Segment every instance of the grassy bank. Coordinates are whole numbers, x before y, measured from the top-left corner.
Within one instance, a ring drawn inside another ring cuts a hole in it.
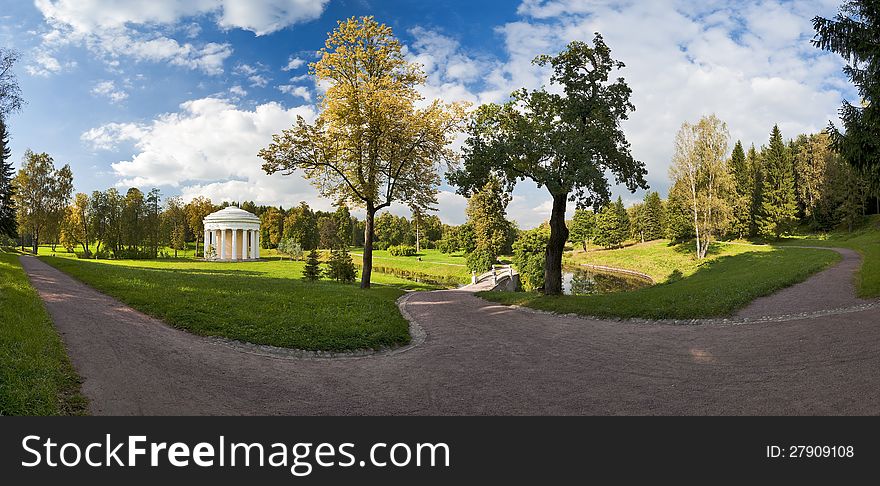
[[[380,250],[373,250],[373,271],[408,278],[430,281],[448,285],[465,284],[470,282],[471,272],[467,269],[464,254],[460,253],[452,254],[444,254],[437,250],[423,249],[417,256],[391,256],[388,251]],[[351,248],[352,256],[356,264],[360,266],[363,248]]]
[[[80,392],[80,382],[66,355],[62,342],[54,328],[39,296],[31,286],[18,261],[18,255],[0,251],[0,415],[81,415],[86,413],[86,401]]]
[[[640,248],[625,249],[600,264],[627,268],[656,276],[665,283],[630,292],[585,296],[544,296],[537,293],[517,293],[483,292],[478,295],[488,300],[505,304],[516,304],[547,311],[605,317],[646,318],[656,319],[667,318],[683,319],[727,316],[757,298],[804,280],[812,274],[840,260],[839,255],[833,252],[791,248],[783,249],[729,245],[725,245],[710,261],[697,265],[682,260],[677,265],[676,248],[668,247],[664,252],[657,243]],[[626,266],[618,263],[628,251],[633,256]],[[635,256],[647,251],[654,255],[649,258]]]
[[[41,257],[44,261],[101,291],[174,326],[200,335],[224,337],[254,343],[302,349],[335,351],[403,345],[409,342],[408,323],[401,315],[395,301],[408,289],[423,290],[434,288],[386,275],[374,275],[375,288],[362,290],[353,284],[339,284],[327,281],[308,282],[301,279],[304,262],[275,261],[223,263],[177,260],[134,260],[100,261],[55,257]]]
[[[780,243],[781,246],[792,245],[799,245],[849,248],[858,251],[861,255],[863,260],[862,265],[856,277],[856,284],[860,297],[867,298],[880,297],[880,216],[875,215],[868,218],[864,225],[852,232],[841,231],[824,234],[814,234],[788,239]]]

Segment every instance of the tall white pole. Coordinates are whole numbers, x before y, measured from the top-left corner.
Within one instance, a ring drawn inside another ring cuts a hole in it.
[[[255,255],[255,259],[259,259],[260,257],[260,234],[259,229],[256,233]]]
[[[221,229],[221,240],[220,259],[225,261],[226,257],[226,229]]]

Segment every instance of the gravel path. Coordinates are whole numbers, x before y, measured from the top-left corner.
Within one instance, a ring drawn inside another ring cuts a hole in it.
[[[671,326],[613,322],[536,314],[491,303],[459,290],[409,294],[400,305],[427,332],[423,343],[398,354],[335,360],[283,358],[260,355],[168,327],[92,289],[32,257],[22,257],[22,263],[42,297],[82,378],[93,414],[715,414],[880,414],[880,312],[877,308],[810,319],[740,325]]]

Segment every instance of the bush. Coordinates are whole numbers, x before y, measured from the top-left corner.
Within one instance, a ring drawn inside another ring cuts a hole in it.
[[[519,238],[514,242],[513,247],[514,252],[513,263],[520,275],[521,284],[525,290],[535,290],[544,286],[544,268],[546,247],[549,241],[549,230],[545,228],[539,228],[533,230],[521,232]]]
[[[414,256],[417,254],[416,250],[413,246],[405,245],[399,245],[395,246],[391,246],[387,248],[390,255],[395,256]]]
[[[479,274],[489,270],[496,261],[496,257],[486,250],[474,250],[466,255],[467,266],[469,270],[476,272]]]
[[[376,250],[385,250],[389,248],[389,243],[384,241],[375,241],[373,244],[373,248]]]
[[[319,254],[318,254],[317,250],[312,249],[308,255],[305,266],[303,270],[303,278],[310,281],[315,281],[320,279],[323,272],[320,266]]]

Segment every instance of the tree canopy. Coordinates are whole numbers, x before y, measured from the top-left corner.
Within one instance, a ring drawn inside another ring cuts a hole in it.
[[[369,287],[372,264],[373,219],[376,212],[396,202],[424,208],[434,204],[440,179],[437,168],[440,163],[454,163],[457,155],[448,147],[465,116],[465,104],[446,104],[436,100],[421,108],[416,106],[421,99],[417,89],[426,79],[419,65],[409,62],[391,28],[367,16],[340,21],[320,52],[320,60],[309,67],[318,82],[329,86],[321,101],[321,112],[313,124],[299,117],[293,127],[273,136],[273,142],[259,152],[266,174],[300,172],[317,188],[322,196],[366,210],[365,244],[361,287]]]
[[[468,195],[483,186],[492,175],[505,183],[509,191],[520,180],[531,179],[540,187],[546,187],[553,199],[550,226],[551,232],[546,252],[544,288],[547,294],[562,293],[562,254],[569,235],[565,222],[566,203],[573,201],[581,207],[598,207],[609,200],[610,192],[606,172],[614,173],[617,182],[633,191],[639,187],[646,188],[644,164],[632,158],[621,124],[635,108],[630,101],[631,91],[623,78],[610,79],[612,72],[625,66],[613,58],[601,35],[595,34],[592,45],[579,41],[571,42],[564,51],[555,56],[543,55],[533,61],[552,70],[551,83],[561,88],[561,93],[543,88],[531,91],[523,89],[513,92],[509,101],[501,105],[487,104],[480,107],[470,121],[463,150],[463,166],[449,174],[449,181],[458,187],[461,194]]]

